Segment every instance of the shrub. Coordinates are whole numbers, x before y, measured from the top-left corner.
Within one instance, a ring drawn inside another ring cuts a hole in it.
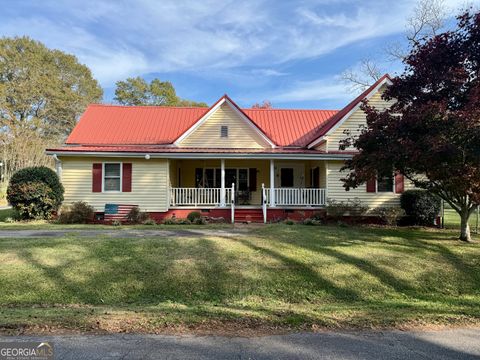
[[[16,211],[20,219],[26,220],[33,219],[49,219],[57,208],[53,197],[51,188],[43,182],[26,182],[24,183],[20,183],[10,184],[7,191],[8,200]]]
[[[403,209],[396,207],[384,207],[376,209],[376,212],[381,219],[388,225],[392,226],[397,225],[399,220],[405,215],[405,211]]]
[[[187,219],[192,223],[196,223],[194,222],[198,220],[197,219],[201,218],[201,213],[197,211],[192,211],[187,215]]]
[[[203,217],[199,217],[201,218],[197,218],[191,223],[198,225],[206,225],[207,223],[206,219]]]
[[[121,221],[116,219],[112,221],[111,224],[112,226],[116,226],[117,227],[122,225]]]
[[[41,182],[45,184],[50,187],[54,203],[54,206],[58,209],[63,201],[64,188],[59,179],[56,173],[51,169],[47,167],[43,166],[37,167],[28,167],[20,170],[13,174],[10,180],[10,185],[23,183],[34,182]]]
[[[339,201],[332,199],[328,199],[326,208],[328,216],[335,218],[339,218],[345,216],[360,216],[366,213],[368,209],[367,207],[363,206],[359,198],[355,198],[353,199],[348,199],[345,201]]]
[[[141,209],[137,206],[136,206],[131,209],[127,215],[127,221],[132,224],[140,224],[147,220],[150,216],[146,213],[139,210]]]
[[[406,223],[417,225],[432,225],[441,208],[441,203],[439,198],[433,194],[423,190],[409,190],[402,193],[400,200],[402,209],[404,209],[407,219]]]
[[[294,225],[295,223],[293,220],[287,219],[284,221],[284,224],[289,225]]]
[[[323,221],[312,218],[308,218],[303,221],[303,225],[308,225],[313,226],[322,225],[322,222]]]
[[[58,177],[54,171],[46,167],[32,167],[19,170],[11,177],[9,185],[7,189],[7,199],[17,212],[20,218],[25,220],[42,218],[46,219],[50,218],[59,208],[63,200],[63,195],[64,189]]]
[[[95,211],[93,207],[82,201],[78,201],[80,202],[75,202],[71,204],[71,206],[63,208],[58,218],[58,222],[64,224],[84,224],[88,222],[93,220],[94,214]]]
[[[145,220],[144,220],[142,224],[145,225],[157,225],[156,221],[154,219],[148,218]]]

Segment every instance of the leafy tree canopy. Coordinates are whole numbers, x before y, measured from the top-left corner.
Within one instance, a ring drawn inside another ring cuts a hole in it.
[[[361,151],[343,168],[350,171],[344,180],[346,189],[360,185],[380,172],[399,170],[419,188],[426,189],[440,196],[458,212],[461,218],[461,229],[460,240],[470,241],[470,230],[468,226],[468,218],[480,201],[480,14],[468,12],[458,17],[458,23],[455,29],[435,36],[416,45],[405,61],[406,67],[404,73],[395,78],[383,95],[386,100],[397,100],[390,108],[380,112],[365,101],[363,108],[367,115],[367,124],[358,137],[350,136],[341,145],[342,150],[352,145]]]
[[[114,100],[120,104],[134,106],[148,105],[167,106],[201,107],[207,107],[207,104],[203,102],[197,102],[179,98],[171,82],[167,81],[162,81],[158,79],[154,79],[149,83],[144,79],[140,77],[136,77],[134,78],[128,78],[124,81],[118,81],[116,84],[115,96]]]
[[[26,37],[5,38],[0,38],[0,117],[1,125],[8,134],[13,136],[28,131],[34,131],[41,137],[47,139],[63,139],[73,128],[78,118],[83,112],[89,103],[101,101],[103,92],[97,81],[93,78],[90,70],[84,65],[80,64],[75,56],[67,54],[59,50],[50,49],[41,43]]]

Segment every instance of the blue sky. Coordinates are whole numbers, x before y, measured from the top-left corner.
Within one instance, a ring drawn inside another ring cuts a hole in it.
[[[248,1],[174,0],[143,0],[133,1],[71,0],[15,1],[0,0],[0,36],[28,35],[52,48],[57,48],[76,55],[81,62],[88,65],[104,89],[104,102],[112,102],[115,82],[131,76],[140,76],[172,81],[180,97],[211,103],[227,92],[240,106],[249,107],[254,103],[269,99],[276,108],[306,108],[335,109],[343,107],[354,96],[339,76],[345,69],[357,67],[362,58],[376,58],[383,68],[394,75],[402,65],[388,61],[383,51],[387,43],[402,41],[405,23],[416,1],[344,0],[291,1],[269,0]],[[446,0],[446,5],[452,9],[459,7],[464,1]]]

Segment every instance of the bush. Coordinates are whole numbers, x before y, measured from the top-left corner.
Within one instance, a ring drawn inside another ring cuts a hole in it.
[[[303,221],[303,225],[308,225],[313,226],[322,225],[322,221],[320,220],[318,220],[312,217],[313,218],[308,218],[304,220]]]
[[[136,206],[131,209],[127,215],[127,221],[132,224],[140,224],[145,222],[149,217],[150,216],[146,213],[141,211],[139,207]]]
[[[207,220],[203,217],[199,217],[201,218],[196,218],[192,223],[196,225],[205,225],[207,224]]]
[[[142,224],[145,225],[157,225],[156,221],[154,219],[148,218],[145,220],[144,220]]]
[[[289,225],[295,225],[295,222],[293,220],[287,219],[284,221],[284,224]]]
[[[41,182],[45,184],[50,187],[52,194],[54,202],[54,206],[58,209],[63,201],[64,188],[54,170],[44,166],[40,166],[38,167],[28,167],[20,170],[13,174],[10,180],[9,186],[10,185],[31,182]]]
[[[52,170],[46,167],[32,167],[19,170],[11,177],[9,185],[7,189],[7,199],[17,212],[20,218],[25,220],[32,219],[40,219],[38,218],[48,219],[52,217],[53,213],[57,211],[63,200],[64,189],[56,173]]]
[[[112,226],[116,226],[117,227],[122,225],[121,221],[116,219],[112,221],[111,224]]]
[[[328,216],[335,218],[339,218],[345,216],[360,216],[366,213],[368,209],[367,207],[363,206],[361,202],[357,197],[353,199],[348,199],[345,201],[337,201],[332,199],[328,199],[326,208]]]
[[[24,183],[9,184],[7,195],[10,203],[16,211],[20,219],[24,220],[35,219],[49,219],[57,208],[55,205],[55,201],[53,198],[52,191],[50,187],[44,183],[40,182],[28,182]]]
[[[201,213],[197,211],[192,211],[187,215],[187,219],[192,223],[194,223],[198,220],[197,219],[201,218]]]
[[[424,225],[429,226],[433,224],[435,219],[438,215],[441,207],[440,199],[435,195],[423,190],[409,190],[402,193],[400,200],[402,209],[404,209],[407,218],[405,222],[414,225]]]
[[[93,220],[95,211],[93,207],[82,201],[78,201],[80,202],[75,202],[71,204],[71,206],[62,209],[58,218],[58,222],[64,224],[84,224],[89,222]]]
[[[405,211],[403,209],[396,207],[384,207],[376,209],[376,212],[381,219],[388,225],[393,226],[397,225],[400,219],[405,215]]]

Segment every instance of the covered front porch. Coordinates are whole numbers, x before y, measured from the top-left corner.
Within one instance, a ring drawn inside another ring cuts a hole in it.
[[[209,208],[246,207],[258,208],[263,207],[321,207],[325,205],[327,200],[326,181],[327,171],[326,162],[321,160],[245,159],[176,159],[170,161],[170,179],[169,202],[170,208]]]

